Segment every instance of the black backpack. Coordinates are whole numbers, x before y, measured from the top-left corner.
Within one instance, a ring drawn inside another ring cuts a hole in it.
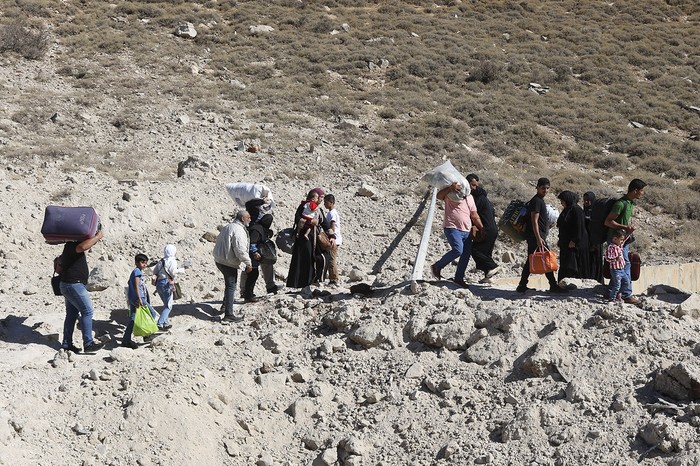
[[[591,214],[589,226],[589,238],[590,244],[601,244],[606,242],[609,228],[604,224],[607,217],[611,211],[614,203],[620,200],[625,202],[624,198],[601,198],[594,201],[591,207]]]

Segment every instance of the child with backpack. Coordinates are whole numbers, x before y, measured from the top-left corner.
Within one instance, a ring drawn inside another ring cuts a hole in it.
[[[609,264],[610,272],[609,295],[609,303],[621,303],[623,299],[620,293],[620,289],[632,288],[628,276],[625,272],[625,261],[622,249],[626,239],[625,230],[618,229],[613,231],[612,235],[605,252],[605,259]],[[626,295],[624,298],[628,298]]]
[[[143,277],[143,270],[147,267],[148,261],[148,257],[144,254],[139,253],[135,257],[135,266],[129,278],[127,294],[130,308],[130,320],[126,327],[121,346],[133,349],[138,348],[138,344],[132,340],[132,336],[136,314],[136,309],[144,305],[148,307],[154,319],[157,319],[157,315],[150,303],[149,295]]]

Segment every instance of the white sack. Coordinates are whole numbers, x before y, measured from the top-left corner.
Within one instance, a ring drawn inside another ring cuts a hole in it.
[[[441,190],[455,182],[459,182],[462,186],[462,190],[461,193],[449,193],[455,195],[456,200],[462,199],[470,194],[470,189],[469,184],[465,177],[455,168],[449,160],[427,173],[422,178],[422,180],[426,181],[429,185]]]
[[[246,202],[255,199],[263,199],[267,202],[260,208],[264,212],[269,212],[274,206],[274,201],[270,190],[267,186],[260,184],[237,182],[239,183],[230,183],[225,185],[227,191],[230,196],[239,207],[244,208]]]

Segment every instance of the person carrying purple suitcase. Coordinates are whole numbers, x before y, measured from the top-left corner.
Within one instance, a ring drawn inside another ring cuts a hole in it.
[[[66,310],[63,331],[62,349],[76,353],[82,350],[73,344],[73,334],[76,322],[79,318],[83,339],[83,352],[92,353],[102,348],[104,344],[93,339],[92,329],[93,321],[93,306],[86,286],[88,281],[89,271],[85,253],[103,238],[103,233],[99,227],[95,236],[80,242],[74,241],[65,244],[61,258],[61,275],[60,290],[65,299]]]

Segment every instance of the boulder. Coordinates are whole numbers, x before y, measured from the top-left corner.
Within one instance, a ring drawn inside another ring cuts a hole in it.
[[[192,23],[186,22],[188,23],[182,23],[178,25],[175,31],[175,35],[179,37],[187,38],[192,39],[196,37],[197,33]]]
[[[657,391],[674,399],[683,401],[700,399],[700,369],[685,362],[681,362],[658,372],[654,380],[654,387]]]
[[[700,318],[700,294],[694,293],[684,301],[677,306],[673,312],[673,316],[680,318],[684,316],[688,316],[692,318],[696,319]]]

